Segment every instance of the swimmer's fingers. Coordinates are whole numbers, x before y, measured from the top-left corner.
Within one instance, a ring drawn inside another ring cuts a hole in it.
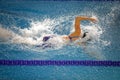
[[[98,22],[98,19],[96,18],[91,18],[91,21],[94,23]]]
[[[98,20],[93,18],[90,20],[94,23],[98,22]]]

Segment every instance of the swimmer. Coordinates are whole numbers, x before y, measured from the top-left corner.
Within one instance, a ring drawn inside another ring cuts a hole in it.
[[[59,36],[59,38],[60,38],[65,42],[63,43],[73,42],[79,39],[80,38],[84,38],[85,37],[87,32],[82,35],[81,34],[80,21],[84,20],[88,20],[94,22],[98,21],[94,18],[88,17],[79,16],[75,18],[75,27],[74,25],[75,31],[74,32],[68,35],[63,36],[65,35]],[[43,38],[43,42],[45,42],[41,45],[39,45],[36,47],[44,46],[44,48],[48,47],[52,47],[52,43],[57,42],[54,44],[59,44],[59,41],[57,40],[50,41],[53,42],[48,44],[49,40],[54,38],[57,36],[53,35],[48,35],[50,36],[44,36]],[[60,44],[61,44],[61,43],[60,42]]]
[[[79,16],[75,18],[75,24],[74,28],[75,26],[75,31],[67,36],[65,37],[64,35],[62,38],[67,40],[74,41],[78,40],[79,38],[83,38],[87,35],[86,34],[85,32],[82,37],[81,33],[80,22],[80,21],[85,20],[89,20],[95,23],[97,20],[93,18],[85,17]]]

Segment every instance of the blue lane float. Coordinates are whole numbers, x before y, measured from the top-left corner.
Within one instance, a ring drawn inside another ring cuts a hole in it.
[[[120,61],[99,61],[85,60],[84,61],[78,60],[0,60],[0,65],[3,66],[1,65],[12,66],[25,66],[23,65],[28,66],[50,66],[48,65],[55,66],[105,66],[106,67],[111,66],[116,67],[120,67]]]

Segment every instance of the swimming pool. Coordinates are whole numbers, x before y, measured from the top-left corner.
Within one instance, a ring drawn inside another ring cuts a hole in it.
[[[6,35],[5,37],[0,35],[0,59],[11,60],[102,60],[120,60],[119,52],[120,52],[119,46],[120,44],[119,39],[120,41],[120,34],[119,32],[120,28],[120,24],[119,20],[120,16],[120,3],[116,1],[117,2],[103,2],[77,1],[39,1],[20,1],[14,0],[14,2],[8,1],[0,1],[0,31]],[[25,79],[34,80],[89,80],[117,80],[119,79],[120,69],[119,67],[98,67],[78,66],[0,66],[0,79],[3,80],[27,80]],[[33,46],[21,44],[16,44],[10,43],[14,41],[12,41],[11,37],[18,35],[22,36],[22,39],[26,39],[24,37],[30,38],[30,37],[34,38],[38,38],[43,34],[50,34],[67,35],[73,30],[74,20],[76,16],[94,16],[98,18],[99,22],[95,25],[85,21],[82,22],[81,25],[83,29],[87,26],[97,26],[97,32],[95,28],[95,30],[98,34],[96,42],[88,43],[87,47],[77,46],[69,45],[71,46],[64,46],[60,48],[49,50],[40,50],[40,49]]]

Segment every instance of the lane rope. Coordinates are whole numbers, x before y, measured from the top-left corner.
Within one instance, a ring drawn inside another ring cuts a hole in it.
[[[56,66],[103,66],[108,67],[106,66],[120,67],[120,61],[99,61],[85,60],[0,60],[0,66],[4,65],[5,67],[5,65],[10,66],[25,66],[23,65],[28,66],[47,66],[51,65]]]

